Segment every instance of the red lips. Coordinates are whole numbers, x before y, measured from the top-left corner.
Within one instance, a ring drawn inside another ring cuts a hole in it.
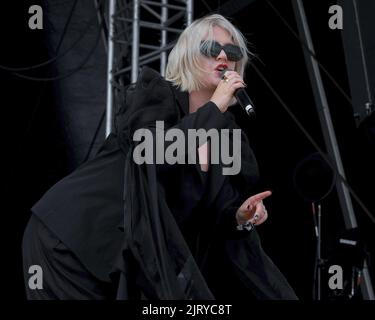
[[[223,64],[219,64],[215,69],[215,70],[220,71],[224,70],[222,69],[227,69],[228,67],[228,65],[224,63]]]

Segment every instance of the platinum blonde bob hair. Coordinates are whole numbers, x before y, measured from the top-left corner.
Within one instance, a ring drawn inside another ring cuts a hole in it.
[[[169,55],[166,70],[166,80],[170,81],[181,90],[190,92],[200,90],[203,85],[200,80],[204,75],[205,71],[200,65],[199,61],[201,56],[200,46],[203,41],[210,41],[214,40],[213,35],[213,29],[215,26],[220,27],[229,33],[235,45],[240,47],[243,57],[240,61],[236,62],[235,69],[243,78],[245,67],[251,54],[246,45],[247,41],[241,32],[229,21],[221,15],[217,14],[212,14],[199,19],[195,21],[183,31],[174,47]]]

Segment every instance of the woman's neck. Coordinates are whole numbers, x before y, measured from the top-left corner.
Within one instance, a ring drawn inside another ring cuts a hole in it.
[[[193,91],[189,93],[189,113],[191,113],[195,112],[201,107],[205,104],[211,99],[213,92],[210,90],[200,90],[198,91]]]

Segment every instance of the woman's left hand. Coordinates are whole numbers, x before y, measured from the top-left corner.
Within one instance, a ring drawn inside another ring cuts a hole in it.
[[[270,191],[266,191],[257,194],[250,197],[246,200],[244,202],[236,212],[236,217],[238,225],[245,224],[249,219],[253,225],[258,225],[262,224],[268,217],[268,212],[263,204],[262,200],[270,196],[273,193]]]

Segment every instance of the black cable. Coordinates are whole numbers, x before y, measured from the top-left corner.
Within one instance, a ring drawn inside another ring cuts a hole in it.
[[[318,271],[319,266],[318,259],[318,248],[319,244],[317,242],[315,250],[314,264],[313,269],[313,282],[312,299],[315,300],[316,300],[316,295],[317,290],[316,286],[316,282]]]
[[[97,35],[94,46],[83,60],[77,67],[65,74],[53,77],[47,78],[41,78],[29,76],[17,73],[12,73],[15,75],[21,78],[22,78],[33,81],[54,81],[63,79],[68,77],[74,74],[82,69],[82,68],[87,62],[91,57],[95,51],[99,43],[101,31],[101,26],[99,26]]]
[[[318,259],[319,241],[319,237],[321,237],[321,235],[319,232],[318,222],[316,216],[315,204],[313,201],[312,205],[312,209],[313,217],[314,228],[316,239],[316,244],[314,261],[313,272],[313,284],[312,299],[315,300],[316,298],[316,280],[318,271],[318,267],[319,263]]]
[[[105,118],[106,112],[106,108],[103,109],[105,110],[103,110],[97,126],[92,139],[91,140],[90,144],[85,156],[82,161],[81,164],[85,163],[88,160],[93,148],[98,135],[101,127]],[[98,13],[99,15],[98,20],[100,25],[102,25],[102,29],[104,33],[104,38],[108,40],[108,31],[106,27],[106,23],[103,23],[104,20],[105,22],[105,18],[102,13],[100,9]],[[95,0],[94,1],[97,8],[98,9],[100,8],[100,4]],[[106,47],[106,52],[108,52],[107,48]]]
[[[101,127],[103,123],[106,113],[106,107],[103,111],[99,121],[98,126],[97,126],[92,139],[90,143],[90,145],[86,154],[82,162],[80,163],[82,164],[87,161],[92,150],[95,142],[99,133]]]
[[[56,50],[58,52],[61,46],[63,41],[65,38],[66,33],[69,25],[71,21],[75,8],[78,2],[78,0],[75,0],[69,13],[69,15],[67,21],[64,26],[64,28],[57,47]]]
[[[205,0],[202,0],[203,3],[208,10],[209,12],[213,12],[213,11],[210,7]]]
[[[58,54],[54,57],[43,62],[33,65],[25,67],[10,67],[2,65],[0,65],[0,69],[11,72],[26,71],[36,69],[47,65],[61,58],[70,52],[82,39],[87,33],[88,30],[96,20],[97,18],[97,13],[95,13],[95,15],[89,19],[89,21],[77,39],[63,52],[59,54]],[[98,8],[95,10],[97,11],[101,9],[101,5],[104,0],[100,0],[98,4]],[[66,30],[64,29],[68,26],[66,24],[64,27],[63,35],[65,35]],[[77,0],[73,5],[73,10],[77,4]],[[60,45],[58,45],[59,49]]]
[[[25,137],[29,133],[32,127],[33,121],[34,123],[35,116],[41,104],[42,98],[45,92],[46,87],[46,83],[43,83],[38,96],[37,102],[31,114],[31,118],[29,122],[25,131]],[[66,22],[63,29],[60,39],[56,48],[56,49],[57,54],[60,49],[66,34],[67,29],[70,23],[76,6],[79,0],[75,0],[71,8]]]
[[[333,161],[329,158],[319,146],[317,142],[314,139],[303,126],[293,113],[291,111],[286,104],[272,86],[258,69],[250,60],[250,64],[269,89],[279,102],[292,119],[310,142],[319,153],[341,181],[344,183],[350,193],[360,206],[374,224],[375,224],[375,218],[369,210],[355,192],[350,186],[347,181],[340,173],[335,165],[333,165]]]
[[[302,126],[291,112],[287,110],[287,106],[284,104],[283,106],[287,111],[309,140],[323,157],[327,163],[334,171],[342,182],[344,183],[353,197],[361,207],[373,223],[375,224],[375,217],[368,209],[350,186],[345,178],[339,173],[337,168],[330,161],[325,155],[321,149],[319,148],[317,144],[313,139]],[[292,28],[275,7],[271,4],[269,0],[266,0],[267,3],[274,11],[286,26],[289,30],[302,45],[316,61],[320,67],[336,87],[340,92],[346,99],[353,109],[354,106],[351,100],[333,77],[318,60],[315,53],[309,49],[308,45],[300,38]],[[277,96],[276,96],[279,101],[281,104],[281,99]],[[270,86],[269,83],[266,85]]]
[[[82,164],[88,160],[93,148],[103,122],[106,114],[106,108],[105,108],[102,113],[98,124],[97,126],[89,147],[83,160],[81,163]],[[125,5],[125,15],[128,15],[129,19],[131,17],[131,13],[129,7],[130,7],[129,4],[127,5]],[[124,33],[127,38],[128,34],[126,32]],[[122,61],[118,61],[118,64],[122,63],[120,62]],[[111,85],[115,85],[116,84],[115,82]],[[121,91],[121,86],[120,89]]]
[[[98,0],[94,0],[95,5],[98,19],[99,25],[104,21],[102,29],[103,44],[104,46],[105,52],[108,53],[108,37],[109,33],[108,26],[105,15],[102,9],[100,1],[98,3]]]
[[[298,35],[293,29],[290,25],[280,13],[269,1],[270,0],[266,0],[267,4],[273,9],[276,14],[282,21],[292,34],[309,53],[315,59],[319,66],[339,91],[345,98],[347,101],[352,107],[354,110],[354,105],[352,101],[349,97],[337,82],[334,78],[328,71],[319,61],[316,55],[313,51],[311,51],[307,44]]]

